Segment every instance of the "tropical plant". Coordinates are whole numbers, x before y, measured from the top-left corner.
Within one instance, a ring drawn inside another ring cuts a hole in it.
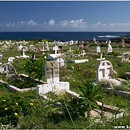
[[[45,75],[45,68],[44,70],[45,66],[46,59],[42,57],[37,60],[30,59],[26,64],[25,66],[25,70],[29,75],[30,76],[36,78],[38,78],[40,80],[42,77],[43,76]]]
[[[79,91],[80,97],[81,97],[83,101],[82,102],[86,105],[87,111],[87,116],[89,119],[90,115],[90,111],[96,108],[99,109],[97,101],[101,100],[102,98],[101,94],[102,96],[102,89],[100,84],[99,84],[96,86],[92,83],[89,84],[84,84],[86,85],[82,84],[80,86]]]

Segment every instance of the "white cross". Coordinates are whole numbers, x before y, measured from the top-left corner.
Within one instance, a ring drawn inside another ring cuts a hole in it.
[[[100,60],[100,63],[103,62],[101,61],[106,59],[104,58],[102,58],[102,52],[99,59],[96,60]]]
[[[57,54],[57,50],[59,50],[57,46],[55,44],[55,47],[53,49],[55,50],[55,54]]]
[[[82,50],[81,56],[82,54],[84,58],[85,53],[86,55],[85,50]]]

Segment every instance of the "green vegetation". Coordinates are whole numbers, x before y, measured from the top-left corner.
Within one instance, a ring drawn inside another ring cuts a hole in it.
[[[129,119],[130,117],[129,111],[130,113],[130,101],[127,97],[123,97],[119,95],[110,94],[102,91],[100,85],[94,86],[91,82],[96,79],[96,73],[97,67],[100,61],[96,61],[100,56],[100,54],[94,55],[86,54],[86,58],[85,56],[84,59],[89,59],[89,62],[77,64],[73,63],[67,63],[67,67],[65,69],[64,67],[60,68],[60,81],[66,81],[70,83],[70,89],[75,92],[79,94],[82,98],[72,97],[67,92],[64,96],[62,93],[58,96],[52,93],[48,94],[49,99],[44,101],[43,97],[39,98],[36,97],[36,90],[21,93],[8,90],[4,84],[0,84],[0,127],[2,130],[4,126],[7,130],[8,128],[15,129],[13,128],[20,129],[80,129],[114,129],[114,125],[130,125]],[[46,60],[45,58],[41,57],[41,53],[35,52],[35,54],[38,54],[39,56],[37,60],[27,59],[15,59],[13,65],[16,70],[19,74],[23,73],[28,75],[31,77],[41,79],[45,81],[45,74],[44,67]],[[118,119],[113,117],[111,121],[107,121],[107,118],[102,116],[101,118],[97,117],[93,117],[90,115],[90,111],[96,109],[100,110],[102,112],[98,106],[96,101],[100,101],[108,105],[113,105],[125,110],[124,116]],[[112,63],[114,70],[116,70],[119,78],[125,78],[124,75],[125,72],[130,71],[130,63],[121,63],[121,58],[109,57],[105,56],[105,52],[107,51],[107,48],[101,48],[102,53],[104,57]],[[0,77],[10,83],[20,88],[33,87],[37,85],[33,82],[23,78],[23,81],[18,82],[10,80],[5,77]],[[3,52],[4,58],[1,62],[6,63],[7,61],[7,57],[16,56],[21,54],[21,52],[16,51],[16,46],[15,46]],[[123,85],[119,87],[115,87],[115,89],[130,91],[130,84],[128,79]],[[121,54],[116,51],[122,52],[125,51],[129,51],[129,48],[122,48],[124,49],[117,48],[113,48],[113,52],[109,54],[115,56]],[[91,43],[92,49],[91,47],[85,48],[86,52],[95,53],[95,43]],[[79,54],[83,48],[79,48],[78,52],[78,46],[72,46],[71,50],[74,50],[75,54]],[[83,57],[74,57],[71,55],[67,55],[66,58],[70,60],[75,59],[83,59]],[[44,40],[39,37],[38,41],[30,41],[36,45],[40,40],[41,42]],[[68,45],[61,50],[66,53],[69,49]],[[30,56],[34,53],[32,52],[28,51],[25,53]],[[106,43],[98,43],[99,45],[106,46]]]

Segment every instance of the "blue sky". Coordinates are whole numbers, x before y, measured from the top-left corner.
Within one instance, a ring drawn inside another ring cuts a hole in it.
[[[66,2],[58,1],[36,1],[38,2],[32,1],[24,1],[20,2],[16,1],[6,2],[0,1],[0,31],[129,31],[130,33],[130,1],[106,1],[81,1],[70,1]]]

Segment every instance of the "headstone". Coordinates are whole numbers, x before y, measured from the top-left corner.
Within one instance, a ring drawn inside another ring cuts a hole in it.
[[[99,46],[97,47],[96,48],[96,53],[100,53],[101,51],[100,50],[100,46]]]
[[[66,61],[64,57],[62,56],[59,57],[58,58],[57,56],[56,61],[58,61],[59,65],[59,67],[66,67]]]
[[[14,68],[12,64],[8,63],[4,64],[0,67],[0,73],[2,74],[3,73],[7,75],[16,73]]]
[[[99,65],[98,66],[96,74],[96,80],[100,82],[103,81],[109,81],[116,85],[121,85],[121,82],[117,80],[114,78],[113,79],[114,75],[113,77],[114,73],[113,67],[110,61],[106,60],[105,61],[101,61]]]
[[[130,53],[128,52],[124,52],[122,55],[122,61],[120,62],[130,62],[129,57]]]
[[[21,51],[23,48],[24,47],[20,44],[18,47],[18,51]]]
[[[25,49],[23,47],[22,56],[21,54],[20,58],[29,58],[29,56],[25,55]]]
[[[13,63],[13,62],[15,58],[13,57],[9,57],[8,59],[8,63]]]
[[[100,62],[101,64],[102,60],[105,60],[105,58],[102,58],[102,54],[101,52],[100,59],[96,59],[101,61]]]
[[[108,46],[108,48],[107,53],[113,52],[112,51],[112,46],[110,45],[111,41],[109,41]]]
[[[74,42],[72,39],[69,43],[70,43],[71,46],[72,44],[73,46]]]
[[[37,86],[36,91],[38,95],[43,95],[49,92],[54,92],[60,90],[69,90],[69,82],[60,82],[59,79],[59,65],[58,61],[47,61],[45,65],[45,72],[46,82],[47,82],[46,84],[38,85]]]
[[[94,42],[96,42],[96,38],[94,36],[93,41]]]
[[[56,55],[58,53],[56,52],[60,49],[59,48],[56,44],[54,48],[53,46],[53,52],[54,50]]]
[[[124,47],[125,47],[125,40],[123,38],[121,41],[121,46]]]
[[[48,41],[47,43],[46,41],[45,47],[48,52],[49,50]]]
[[[82,50],[81,53],[82,56],[84,57],[86,54],[85,50]]]

